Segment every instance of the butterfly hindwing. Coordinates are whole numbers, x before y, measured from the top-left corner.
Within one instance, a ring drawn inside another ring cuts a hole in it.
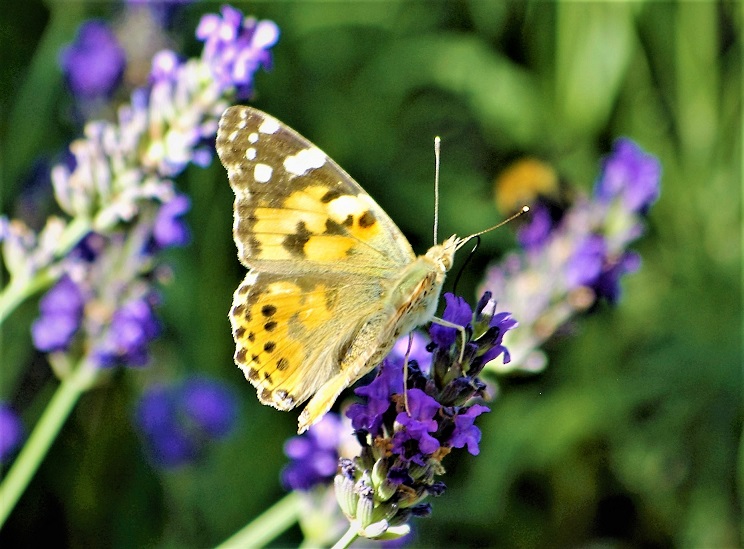
[[[261,402],[283,410],[292,409],[315,393],[327,380],[340,373],[341,363],[365,319],[373,315],[381,299],[382,286],[369,283],[366,279],[351,275],[342,280],[337,277],[320,274],[297,277],[250,271],[235,293],[230,318],[236,345],[235,360],[247,378],[256,388]]]

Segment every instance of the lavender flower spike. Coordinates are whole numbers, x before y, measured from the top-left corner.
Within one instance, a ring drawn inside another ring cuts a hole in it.
[[[350,523],[349,535],[380,539],[395,539],[411,531],[407,523],[411,517],[431,514],[431,505],[423,501],[429,496],[440,496],[445,488],[443,482],[434,479],[445,472],[442,461],[453,449],[466,447],[473,456],[479,454],[480,430],[474,424],[476,418],[490,409],[476,402],[484,396],[485,384],[477,377],[487,360],[507,354],[502,337],[517,324],[507,313],[493,314],[494,307],[488,308],[490,293],[482,298],[474,311],[462,297],[446,294],[445,319],[466,327],[468,338],[465,349],[458,349],[462,343],[455,330],[435,325],[430,328],[431,342],[426,348],[432,353],[431,364],[424,373],[415,360],[409,363],[406,392],[402,379],[403,359],[393,352],[383,362],[375,379],[368,385],[354,390],[365,401],[350,405],[347,412],[362,448],[354,460],[343,458],[339,461],[340,471],[333,480],[339,505]]]
[[[201,58],[180,62],[174,52],[162,52],[155,57],[151,74],[151,88],[134,90],[130,103],[119,107],[117,123],[99,121],[86,124],[85,137],[70,145],[76,161],[74,169],[61,165],[53,167],[52,176],[57,201],[67,214],[91,219],[94,230],[105,232],[120,222],[133,219],[142,203],[154,200],[165,203],[174,196],[173,185],[169,178],[179,174],[189,162],[195,161],[204,166],[211,158],[208,143],[214,137],[219,117],[235,96],[245,97],[252,88],[254,73],[271,65],[270,50],[278,38],[278,29],[273,22],[245,18],[235,8],[224,7],[223,16],[205,15],[196,35],[206,42]]]
[[[49,360],[62,381],[58,390],[66,397],[50,401],[51,413],[43,415],[32,436],[41,441],[22,454],[1,485],[4,500],[0,512],[0,527],[24,490],[77,398],[99,379],[102,367],[145,365],[149,359],[149,346],[160,330],[155,314],[158,296],[154,286],[160,251],[167,247],[185,245],[190,237],[183,218],[190,206],[187,198],[177,195],[172,179],[190,163],[208,164],[219,117],[236,95],[250,89],[257,69],[270,66],[270,49],[278,35],[275,24],[244,17],[236,9],[222,12],[234,33],[218,42],[223,54],[211,55],[206,46],[200,58],[183,61],[173,52],[156,55],[149,86],[134,90],[129,103],[119,106],[116,121],[91,121],[85,125],[84,136],[69,145],[75,161],[53,167],[51,177],[58,206],[71,220],[52,219],[38,236],[21,223],[0,217],[0,237],[5,267],[12,277],[0,294],[0,321],[6,318],[16,305],[32,294],[59,281],[40,302],[41,314],[33,329],[34,343],[43,351],[53,353]],[[183,429],[166,432],[169,463],[183,458],[185,445],[179,448],[179,433],[204,438],[222,436],[228,423],[207,389],[194,387],[181,397],[177,419],[189,422]],[[224,55],[224,51],[237,56],[233,61]],[[230,63],[234,70],[225,72]]]
[[[522,252],[509,254],[502,262],[489,268],[480,289],[499,296],[501,306],[519,318],[520,326],[506,335],[504,341],[511,351],[512,361],[492,360],[485,367],[501,373],[513,370],[538,371],[546,367],[547,359],[538,347],[573,316],[590,308],[602,298],[613,304],[620,298],[620,278],[640,268],[640,257],[627,249],[644,231],[644,215],[659,197],[661,169],[658,160],[629,139],[619,139],[604,162],[592,196],[578,198],[555,226],[544,211],[536,207],[531,223],[521,231]]]

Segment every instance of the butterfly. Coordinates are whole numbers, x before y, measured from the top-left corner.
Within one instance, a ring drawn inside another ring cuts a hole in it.
[[[257,391],[260,402],[287,411],[310,399],[298,418],[299,434],[323,417],[343,391],[379,364],[399,337],[430,321],[447,322],[434,318],[441,290],[456,251],[470,238],[450,237],[417,257],[405,236],[379,205],[349,175],[315,145],[275,118],[250,106],[230,106],[219,121],[216,149],[235,195],[233,234],[240,262],[250,270],[234,294],[229,316],[236,347],[234,361]]]

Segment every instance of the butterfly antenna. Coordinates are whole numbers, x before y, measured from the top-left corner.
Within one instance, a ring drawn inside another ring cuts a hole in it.
[[[440,156],[441,140],[439,136],[436,136],[434,140],[435,164],[435,194],[434,217],[433,231],[434,241],[434,245],[438,245],[438,231],[439,209],[439,187],[440,165]]]
[[[486,229],[470,235],[466,237],[461,239],[457,244],[456,249],[459,250],[463,246],[470,240],[500,227],[514,220],[522,215],[526,213],[530,210],[529,206],[524,205],[520,211],[514,214],[505,220],[493,226]]]

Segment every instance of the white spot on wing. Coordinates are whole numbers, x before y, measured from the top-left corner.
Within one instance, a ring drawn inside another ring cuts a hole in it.
[[[326,161],[326,155],[319,149],[315,147],[303,150],[294,155],[286,157],[283,164],[285,169],[290,173],[297,176],[303,175],[309,171],[323,166]]]
[[[249,160],[255,160],[257,153],[256,149],[253,147],[249,147],[246,151],[245,157]]]
[[[349,195],[343,195],[331,201],[327,206],[330,217],[336,222],[341,223],[350,215],[357,217],[369,209],[365,203],[358,197]]]
[[[234,141],[237,137],[238,133],[237,129],[236,131],[231,132],[228,137],[228,141]]]
[[[253,132],[249,134],[248,138],[249,142],[255,144],[258,140],[259,138],[257,133]]]
[[[273,171],[271,167],[267,165],[262,163],[257,163],[254,169],[254,177],[256,181],[260,183],[264,183],[268,182],[271,178]]]
[[[259,128],[259,133],[272,134],[279,130],[279,122],[275,119],[270,117],[266,117],[263,121]]]

